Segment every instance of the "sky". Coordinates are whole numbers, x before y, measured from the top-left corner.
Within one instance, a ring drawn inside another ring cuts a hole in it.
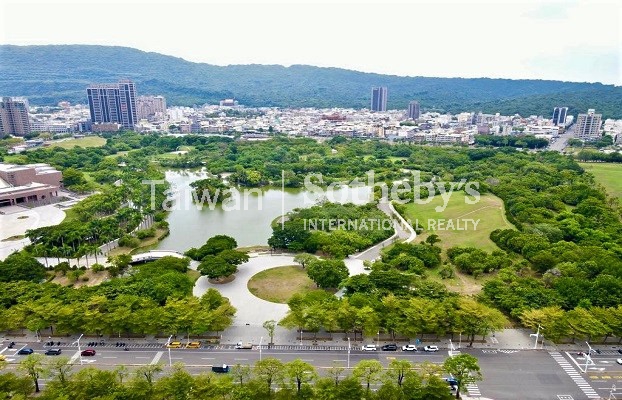
[[[151,0],[68,1],[59,2],[0,0],[0,44],[30,45],[37,44],[89,44],[125,46],[180,57],[189,61],[220,65],[239,64],[303,64],[405,76],[474,77],[547,79],[622,85],[622,0],[587,1],[483,0],[477,2],[400,0],[384,3],[377,1],[325,1],[279,0],[271,2],[248,1],[183,0],[179,2]]]

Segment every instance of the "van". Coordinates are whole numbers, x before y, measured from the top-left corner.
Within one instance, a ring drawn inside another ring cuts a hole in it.
[[[235,349],[252,349],[253,347],[254,346],[250,343],[248,343],[238,342],[235,347]]]
[[[224,364],[220,365],[216,365],[212,366],[212,372],[217,373],[228,373],[230,368],[227,364]]]

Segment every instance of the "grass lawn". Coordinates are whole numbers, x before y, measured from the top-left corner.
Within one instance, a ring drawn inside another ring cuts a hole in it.
[[[481,195],[479,202],[475,204],[465,204],[465,192],[454,192],[450,198],[446,208],[441,212],[436,212],[435,207],[444,205],[444,200],[438,195],[427,204],[420,204],[410,203],[406,204],[406,213],[405,217],[411,221],[413,225],[417,224],[425,230],[418,236],[417,241],[424,240],[430,233],[436,233],[441,239],[440,245],[444,250],[456,246],[470,246],[480,248],[487,251],[491,251],[499,248],[488,237],[494,229],[506,229],[515,228],[505,219],[503,203],[501,199],[490,194]],[[433,222],[438,229],[439,221],[444,221],[445,230],[434,229]],[[475,229],[473,223],[469,222],[465,224],[464,219],[479,221]],[[449,229],[449,220],[453,221],[454,229]]]
[[[593,174],[597,182],[603,185],[609,194],[618,198],[622,198],[622,164],[612,163],[580,163],[581,167],[592,174]]]
[[[305,293],[318,290],[315,284],[307,275],[306,271],[301,266],[285,266],[283,267],[277,267],[265,270],[258,273],[253,276],[248,283],[248,288],[251,293],[260,298],[275,303],[287,303],[291,296],[297,293]]]
[[[70,149],[79,146],[84,148],[91,147],[100,147],[106,144],[106,139],[96,136],[87,136],[87,137],[76,139],[70,139],[59,142],[54,142],[51,146],[63,147],[61,148]]]

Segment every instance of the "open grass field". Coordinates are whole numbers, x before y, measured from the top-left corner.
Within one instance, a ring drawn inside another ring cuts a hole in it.
[[[580,163],[581,167],[592,174],[593,174],[597,182],[603,185],[609,194],[618,198],[622,198],[622,164],[612,163]]]
[[[254,295],[265,300],[276,303],[286,303],[295,293],[305,293],[322,289],[317,289],[315,284],[307,275],[306,271],[301,266],[286,266],[282,267],[277,267],[265,270],[254,275],[248,282],[248,289]]]
[[[506,220],[503,203],[501,199],[491,194],[481,195],[479,202],[472,204],[465,203],[465,192],[454,192],[451,196],[445,209],[441,212],[436,212],[435,207],[444,205],[444,200],[439,196],[434,197],[428,204],[420,204],[410,203],[406,204],[406,213],[405,217],[411,221],[414,227],[417,225],[425,230],[418,236],[417,241],[424,240],[429,234],[436,233],[442,241],[438,244],[445,250],[455,246],[472,246],[488,251],[499,249],[489,238],[490,233],[496,229],[506,229],[515,228]],[[439,222],[443,223],[443,229],[439,229]],[[477,223],[476,227],[472,222],[464,220],[473,220]]]
[[[79,146],[84,148],[91,147],[100,147],[106,144],[106,139],[96,136],[87,136],[87,137],[76,139],[70,139],[59,142],[54,142],[51,146],[61,147],[66,149],[70,149]]]

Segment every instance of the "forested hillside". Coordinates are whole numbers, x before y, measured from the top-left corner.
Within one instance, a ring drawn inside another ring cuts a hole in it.
[[[424,110],[435,110],[454,113],[468,110],[494,113],[530,115],[548,115],[556,105],[569,105],[571,114],[594,107],[606,117],[622,118],[622,109],[616,106],[622,103],[622,88],[609,85],[536,80],[438,78],[420,77],[402,77],[367,73],[335,68],[324,68],[301,65],[286,67],[274,65],[233,65],[224,67],[201,63],[189,62],[179,58],[122,47],[81,45],[39,46],[0,46],[0,95],[27,96],[32,104],[53,104],[61,100],[84,103],[86,99],[85,88],[89,83],[115,81],[120,78],[129,78],[137,82],[139,94],[161,94],[166,96],[168,103],[173,105],[214,104],[221,99],[234,97],[242,104],[251,106],[312,107],[369,107],[371,86],[388,86],[388,108],[393,109],[405,109],[409,100],[418,99]]]

